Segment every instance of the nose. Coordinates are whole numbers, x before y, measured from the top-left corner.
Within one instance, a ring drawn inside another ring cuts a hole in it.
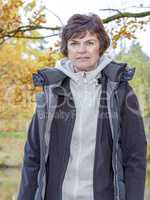
[[[78,48],[78,53],[83,53],[87,51],[85,50],[87,50],[85,45],[84,44],[80,44]]]

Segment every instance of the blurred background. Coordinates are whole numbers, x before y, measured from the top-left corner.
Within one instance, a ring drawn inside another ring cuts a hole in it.
[[[70,16],[75,13],[97,13],[102,19],[111,39],[111,46],[107,52],[113,59],[122,62],[126,62],[131,66],[136,68],[136,72],[134,78],[130,83],[133,87],[138,97],[144,121],[146,134],[148,143],[148,149],[147,160],[148,158],[145,196],[145,200],[150,199],[150,47],[149,43],[150,29],[150,4],[149,0],[143,0],[142,2],[138,0],[119,0],[115,1],[107,0],[103,2],[98,0],[91,0],[73,1],[65,0],[61,1],[35,0],[26,1],[18,0],[0,0],[0,200],[15,200],[19,184],[21,167],[23,155],[23,150],[26,138],[28,126],[33,112],[35,108],[35,94],[42,89],[32,87],[32,74],[42,67],[53,67],[58,60],[62,58],[59,48],[60,41],[59,36],[63,27]]]

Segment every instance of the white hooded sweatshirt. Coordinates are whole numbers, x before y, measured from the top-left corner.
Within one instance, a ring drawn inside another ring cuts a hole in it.
[[[56,64],[56,68],[60,70],[70,77],[70,86],[74,101],[76,109],[76,118],[74,127],[72,135],[70,150],[70,157],[65,176],[63,183],[62,192],[62,200],[94,200],[93,193],[93,176],[94,160],[96,139],[97,123],[99,108],[101,89],[101,85],[99,84],[97,79],[100,78],[102,69],[111,62],[111,59],[104,54],[99,60],[97,67],[93,71],[85,72],[75,72],[71,61],[66,58],[62,60]]]

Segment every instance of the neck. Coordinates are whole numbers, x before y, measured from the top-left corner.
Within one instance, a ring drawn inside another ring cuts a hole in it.
[[[80,70],[75,66],[73,66],[74,71],[75,73],[82,72],[89,72],[95,70],[97,68],[98,62],[97,62],[95,66],[91,68],[82,70]]]

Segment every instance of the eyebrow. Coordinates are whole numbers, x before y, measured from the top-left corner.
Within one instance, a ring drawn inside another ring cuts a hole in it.
[[[68,42],[77,42],[79,41],[75,39],[72,39],[68,40]]]
[[[81,42],[77,39],[70,39],[70,40],[67,41],[70,42],[68,41],[72,42]],[[85,40],[85,42],[92,41],[96,41],[94,38],[92,39]]]

